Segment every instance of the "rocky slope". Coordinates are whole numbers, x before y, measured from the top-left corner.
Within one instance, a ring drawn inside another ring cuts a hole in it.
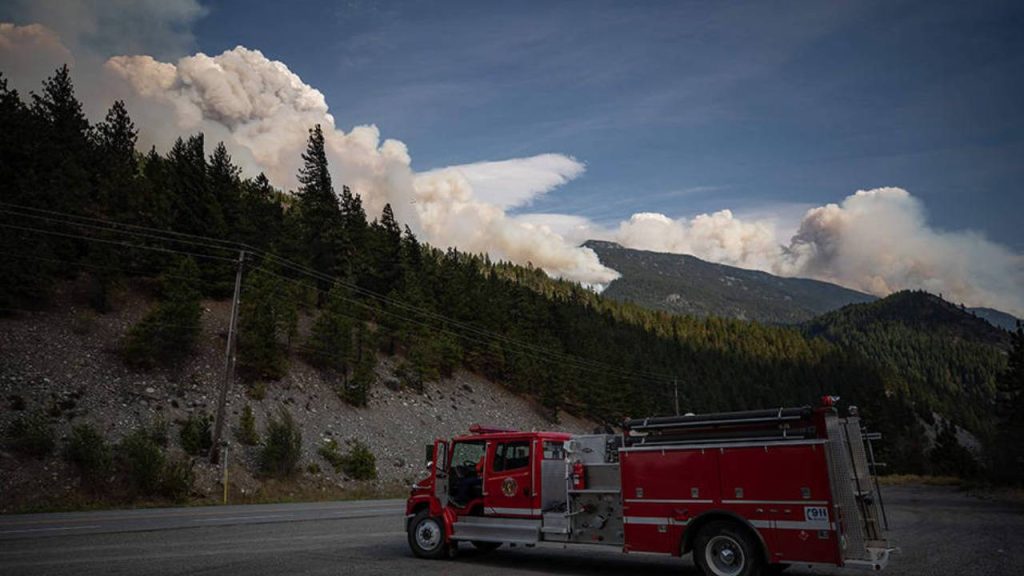
[[[74,424],[89,422],[114,442],[136,428],[161,420],[168,422],[171,455],[183,456],[176,425],[194,413],[213,414],[223,368],[223,350],[230,302],[205,302],[201,341],[193,358],[178,370],[133,371],[125,367],[117,353],[117,344],[132,324],[143,316],[149,303],[134,290],[121,294],[114,313],[97,316],[81,303],[74,286],[64,286],[49,309],[0,317],[0,431],[20,414],[37,410],[46,414],[58,437],[66,436]],[[332,390],[333,383],[294,356],[289,374],[281,380],[267,383],[264,399],[254,401],[239,382],[231,389],[228,403],[230,452],[233,492],[250,495],[260,490],[261,480],[255,475],[257,448],[240,445],[232,433],[246,403],[254,410],[261,433],[268,417],[284,406],[301,426],[303,437],[302,477],[297,481],[335,494],[344,489],[364,489],[335,471],[316,453],[320,442],[334,437],[345,451],[346,440],[365,441],[377,458],[378,486],[391,486],[412,482],[423,470],[423,445],[436,437],[448,437],[465,431],[475,422],[513,428],[589,431],[594,425],[561,413],[558,425],[548,421],[530,400],[513,395],[504,387],[463,371],[448,379],[427,384],[423,393],[401,388],[393,375],[394,360],[382,358],[368,408],[346,406]],[[41,460],[28,459],[0,449],[0,513],[61,500],[61,495],[72,496],[78,489],[78,475],[55,454]],[[196,497],[218,494],[219,472],[203,459],[196,459]],[[320,472],[308,472],[309,463],[318,465]]]

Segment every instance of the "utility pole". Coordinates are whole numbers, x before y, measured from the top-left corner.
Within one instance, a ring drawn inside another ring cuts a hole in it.
[[[674,387],[674,399],[675,415],[678,416],[680,415],[679,399],[678,386],[678,380],[674,377],[673,381]]]
[[[235,343],[239,310],[241,283],[246,252],[242,249],[239,253],[231,315],[226,346],[224,376],[219,396],[210,457],[212,463],[217,464],[219,460],[222,433],[224,427],[227,393],[233,379],[235,360]]]

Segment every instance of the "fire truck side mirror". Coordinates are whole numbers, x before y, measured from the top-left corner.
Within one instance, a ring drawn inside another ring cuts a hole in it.
[[[425,444],[425,459],[424,461],[428,468],[434,457],[433,451],[434,452],[434,444]]]

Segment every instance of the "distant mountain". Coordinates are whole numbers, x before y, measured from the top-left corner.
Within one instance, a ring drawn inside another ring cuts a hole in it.
[[[989,308],[979,307],[966,309],[977,316],[986,320],[993,325],[1009,331],[1014,331],[1019,320],[1014,316],[1001,311]]]
[[[805,329],[811,336],[828,335],[836,333],[865,332],[881,326],[899,326],[924,333],[970,342],[1001,346],[1008,346],[1010,335],[980,315],[973,313],[974,309],[967,309],[925,291],[901,291],[872,302],[846,306],[838,310],[824,314],[804,324]],[[1009,316],[997,311],[991,311],[1002,315]]]
[[[620,272],[622,276],[610,284],[602,294],[607,297],[673,313],[700,316],[720,316],[782,324],[796,324],[848,304],[874,301],[876,297],[829,283],[809,279],[780,277],[768,273],[707,262],[693,256],[627,249],[613,242],[590,240],[583,245],[595,251],[603,264]]]
[[[1010,343],[1010,334],[960,306],[924,291],[901,291],[871,303],[852,304],[809,321],[802,326],[805,336],[824,338],[873,362],[887,374],[898,376],[887,384],[886,394],[906,396],[926,420],[933,413],[942,414],[975,433],[991,434],[995,423],[991,410],[997,391],[997,379],[1006,366],[1006,352]]]

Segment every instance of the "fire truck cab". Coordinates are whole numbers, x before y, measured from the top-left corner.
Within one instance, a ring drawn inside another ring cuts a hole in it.
[[[429,476],[413,485],[406,509],[406,528],[411,551],[423,558],[451,558],[461,541],[489,551],[505,543],[529,545],[547,542],[568,546],[585,544],[613,546],[624,552],[659,553],[680,556],[690,553],[707,575],[746,576],[795,563],[883,569],[891,551],[883,535],[881,497],[869,463],[870,450],[857,417],[840,418],[830,405],[815,409],[805,407],[626,420],[621,434],[574,435],[556,432],[522,432],[473,426],[468,435],[436,441],[427,450]]]

